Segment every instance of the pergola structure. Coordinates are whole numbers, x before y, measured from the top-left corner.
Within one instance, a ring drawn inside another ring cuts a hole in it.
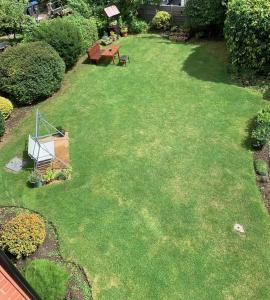
[[[64,169],[69,167],[70,160],[69,157],[69,141],[68,134],[62,132],[52,125],[46,120],[42,117],[41,113],[37,109],[36,113],[35,130],[35,135],[29,135],[28,140],[28,154],[32,160],[33,159],[36,170],[42,172],[49,168],[56,169]],[[41,134],[41,129],[45,129],[45,134]]]

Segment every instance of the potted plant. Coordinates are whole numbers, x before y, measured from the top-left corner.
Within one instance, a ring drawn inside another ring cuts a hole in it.
[[[128,27],[124,25],[123,26],[122,28],[121,26],[121,36],[123,37],[127,37],[128,35]]]
[[[33,187],[37,188],[42,186],[43,185],[42,176],[36,171],[32,171],[28,178],[28,181]]]
[[[110,32],[110,36],[112,40],[112,41],[116,41],[117,39],[117,34],[113,31]]]

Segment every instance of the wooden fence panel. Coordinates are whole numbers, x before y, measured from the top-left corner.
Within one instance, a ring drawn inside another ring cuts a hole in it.
[[[185,20],[185,16],[184,7],[175,5],[157,5],[145,4],[140,7],[139,12],[139,17],[148,22],[150,22],[155,15],[157,11],[166,11],[171,14],[172,18],[172,24],[175,25],[179,25],[183,24]]]

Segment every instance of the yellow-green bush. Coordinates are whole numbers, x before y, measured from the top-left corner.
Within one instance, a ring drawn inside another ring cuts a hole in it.
[[[164,11],[158,11],[152,20],[152,24],[153,28],[160,30],[166,30],[170,28],[171,22],[171,16],[168,12]]]
[[[1,248],[14,256],[18,259],[22,257],[28,256],[36,251],[37,247],[44,242],[46,234],[46,228],[43,219],[36,214],[33,213],[29,214],[21,214],[15,217],[6,223],[3,227],[2,231],[0,235],[0,244]]]
[[[10,116],[10,115],[13,109],[13,105],[12,105],[11,101],[5,98],[0,96],[0,111],[2,114],[5,120],[6,119]]]

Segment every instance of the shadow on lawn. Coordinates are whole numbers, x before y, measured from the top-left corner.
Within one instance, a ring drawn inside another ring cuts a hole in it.
[[[246,125],[245,132],[245,137],[242,141],[241,145],[244,149],[251,150],[253,151],[254,149],[253,145],[252,147],[252,142],[251,133],[254,128],[255,124],[255,117],[249,120],[248,121]]]
[[[110,59],[101,59],[98,63],[90,62],[89,58],[88,57],[81,63],[83,64],[90,65],[94,65],[100,67],[106,67],[112,63]]]
[[[189,56],[184,63],[182,70],[191,76],[200,80],[205,81],[220,83],[231,84],[237,84],[231,81],[231,77],[228,71],[228,66],[227,55],[225,45],[223,42],[202,41],[204,42],[191,42],[187,43],[195,45],[192,52]]]

